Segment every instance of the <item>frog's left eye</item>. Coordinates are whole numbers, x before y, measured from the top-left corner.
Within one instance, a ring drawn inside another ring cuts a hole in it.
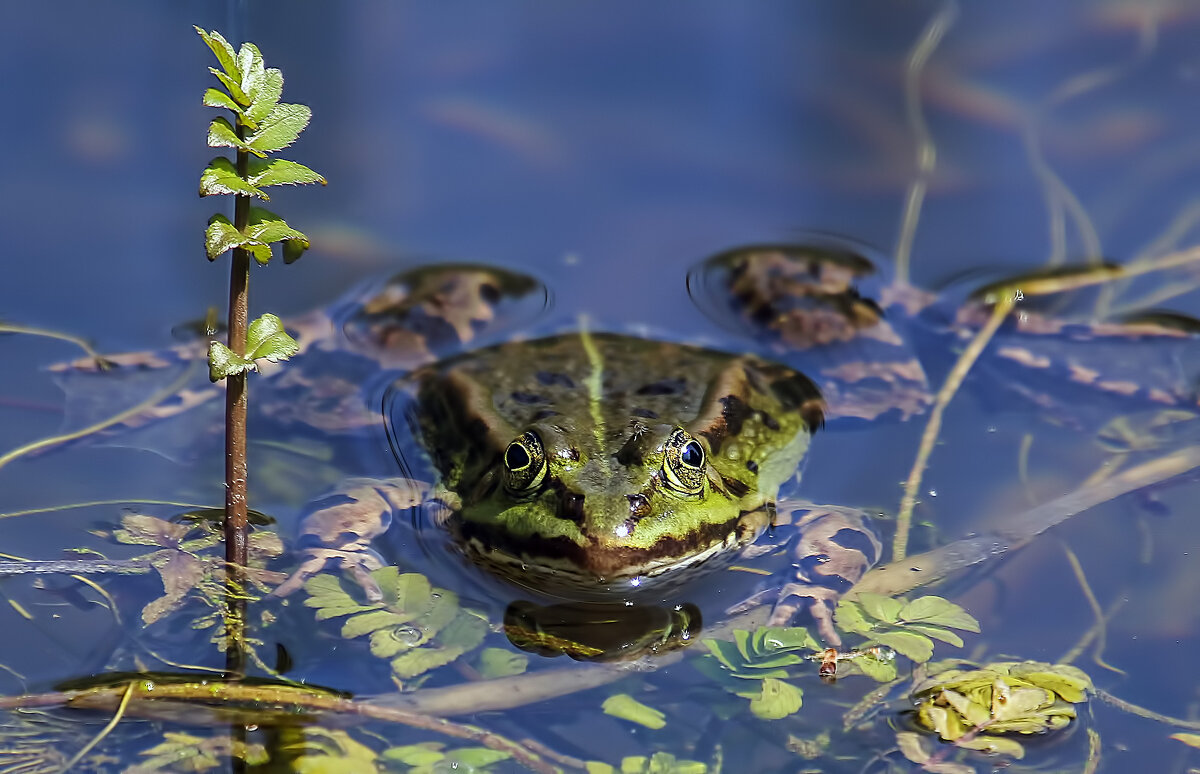
[[[543,446],[538,435],[531,431],[523,434],[506,447],[503,458],[506,471],[505,486],[513,494],[528,494],[540,487],[546,473],[546,460]]]
[[[702,444],[683,429],[676,429],[668,440],[663,460],[663,468],[664,480],[669,488],[680,494],[693,496],[701,494],[706,476],[706,453]]]

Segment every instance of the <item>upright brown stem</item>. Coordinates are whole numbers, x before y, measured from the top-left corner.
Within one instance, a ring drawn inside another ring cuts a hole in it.
[[[226,496],[224,530],[226,549],[228,618],[227,622],[227,669],[232,673],[240,673],[244,670],[243,630],[245,615],[245,567],[247,562],[247,383],[245,372],[227,377],[226,424]],[[244,356],[248,325],[248,291],[250,256],[245,249],[233,249],[232,256],[228,321],[228,347],[238,355]],[[248,226],[250,201],[248,197],[236,196],[234,226],[241,232]],[[248,176],[248,152],[238,150],[237,156],[237,173],[244,178]],[[244,136],[244,127],[239,125],[238,134]]]

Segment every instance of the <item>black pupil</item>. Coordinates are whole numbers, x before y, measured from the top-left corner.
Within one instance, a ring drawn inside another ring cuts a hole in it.
[[[508,468],[514,470],[522,469],[528,466],[531,461],[530,457],[523,445],[516,443],[512,443],[508,447],[505,453],[505,463]]]
[[[690,441],[684,448],[681,455],[681,461],[685,464],[692,467],[700,467],[703,461],[703,452],[699,445],[696,441]]]

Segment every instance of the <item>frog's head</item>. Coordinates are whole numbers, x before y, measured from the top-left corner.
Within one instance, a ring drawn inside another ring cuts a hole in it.
[[[769,523],[768,507],[782,483],[795,473],[820,415],[820,394],[805,376],[784,367],[749,358],[728,358],[705,379],[705,389],[698,397],[676,396],[648,411],[632,409],[627,395],[603,393],[597,400],[558,400],[553,411],[518,411],[507,405],[493,387],[453,369],[422,385],[425,442],[461,506],[453,523],[460,541],[473,558],[526,585],[545,582],[580,588],[602,587],[690,566],[753,540]]]

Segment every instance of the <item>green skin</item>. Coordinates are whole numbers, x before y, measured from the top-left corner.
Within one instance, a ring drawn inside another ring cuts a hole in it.
[[[822,418],[818,389],[802,374],[763,359],[613,334],[574,333],[479,350],[418,373],[417,408],[424,444],[454,502],[449,528],[474,560],[524,584],[545,582],[586,589],[662,575],[732,551],[753,541],[765,528],[780,486],[794,475]]]

